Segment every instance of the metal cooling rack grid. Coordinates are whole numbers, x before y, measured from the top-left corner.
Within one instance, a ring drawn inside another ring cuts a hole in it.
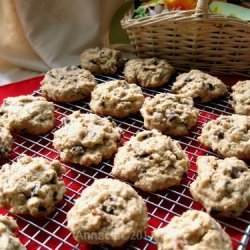
[[[228,99],[204,105],[200,104],[196,106],[201,110],[199,120],[195,128],[186,136],[177,138],[189,157],[191,165],[187,175],[179,186],[173,187],[166,190],[154,193],[147,193],[140,191],[138,192],[145,200],[147,204],[149,217],[149,227],[147,231],[147,235],[142,239],[129,242],[125,247],[128,249],[143,249],[152,250],[157,248],[151,236],[152,229],[164,226],[170,221],[173,216],[178,216],[188,209],[203,209],[200,205],[194,202],[189,193],[189,185],[196,177],[195,163],[198,155],[217,155],[201,146],[197,141],[197,137],[200,133],[202,124],[222,114],[231,114],[232,111],[228,105]],[[73,206],[75,198],[79,197],[84,188],[90,185],[96,178],[114,178],[111,174],[112,160],[108,160],[97,167],[84,168],[77,165],[65,165],[67,170],[63,178],[67,186],[67,192],[62,202],[58,204],[54,213],[46,219],[34,219],[28,216],[23,216],[13,215],[17,220],[20,231],[19,237],[28,249],[78,249],[86,245],[76,243],[67,228],[66,213]],[[82,101],[72,104],[55,104],[56,120],[56,126],[52,132],[45,135],[36,137],[19,135],[15,135],[15,140],[11,162],[15,161],[18,156],[24,153],[33,156],[40,156],[50,159],[59,159],[58,153],[52,147],[53,132],[57,130],[61,125],[61,119],[76,110],[81,110],[81,112],[91,112],[86,101]],[[250,239],[250,210],[246,210],[240,218],[228,219],[217,219],[231,237],[235,249],[242,250],[247,248],[249,237]],[[124,141],[129,139],[133,135],[140,131],[144,130],[142,117],[137,116],[133,116],[123,120],[114,119],[118,125],[125,131],[124,137]],[[157,90],[142,89],[146,96],[153,96],[158,93],[163,92],[170,92],[171,85]],[[110,80],[114,80],[114,78],[97,75],[96,78],[99,83]],[[94,246],[92,249],[111,249],[105,246],[99,247]],[[33,95],[39,95],[41,91],[37,90]],[[124,78],[120,74],[117,78]],[[5,209],[6,214],[10,213]]]

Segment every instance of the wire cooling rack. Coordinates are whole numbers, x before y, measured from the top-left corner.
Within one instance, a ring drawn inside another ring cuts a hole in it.
[[[203,124],[223,114],[230,115],[232,111],[228,104],[228,97],[205,105],[201,104],[196,105],[200,112],[199,119],[195,128],[186,136],[176,138],[188,155],[191,163],[191,166],[187,174],[183,179],[181,185],[157,192],[153,193],[148,193],[137,190],[147,203],[149,224],[145,237],[141,239],[128,242],[122,249],[143,249],[151,250],[156,249],[156,245],[151,235],[153,229],[166,226],[173,216],[179,216],[187,210],[192,209],[202,210],[202,206],[194,202],[189,192],[190,183],[196,178],[196,158],[200,155],[217,155],[204,147],[197,141],[197,137],[200,133]],[[102,162],[99,166],[86,168],[78,165],[64,164],[67,170],[63,177],[67,187],[67,192],[62,202],[57,205],[55,211],[49,217],[45,218],[35,219],[28,216],[11,215],[16,219],[19,226],[19,238],[28,249],[56,249],[60,250],[77,249],[90,249],[91,247],[84,244],[78,244],[73,238],[67,227],[66,215],[70,208],[74,205],[75,199],[79,197],[84,188],[92,184],[95,179],[104,178],[114,178],[111,174],[112,162],[112,160]],[[88,105],[88,99],[71,104],[55,104],[56,121],[56,125],[52,132],[42,136],[13,135],[15,140],[13,150],[10,161],[15,161],[18,156],[22,154],[27,154],[31,156],[40,156],[50,159],[59,159],[59,155],[52,146],[53,134],[56,130],[62,126],[61,119],[76,110],[81,110],[82,114],[91,112]],[[215,218],[231,237],[234,249],[242,250],[249,249],[248,241],[250,237],[250,210],[248,209],[238,218],[229,219]],[[124,136],[123,143],[138,132],[144,130],[142,117],[138,115],[121,120],[114,119],[117,124],[125,131]],[[158,93],[163,92],[170,92],[171,84],[165,87],[155,90],[143,89],[145,96],[153,96]],[[122,79],[124,75],[120,74],[115,78],[106,76],[96,75],[96,80],[100,83],[111,80],[118,79]],[[92,249],[111,249],[107,246],[93,246]],[[6,210],[1,210],[2,213],[11,214]],[[33,94],[40,95],[40,89]]]

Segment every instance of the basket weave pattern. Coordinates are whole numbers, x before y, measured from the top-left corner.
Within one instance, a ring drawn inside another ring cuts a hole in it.
[[[175,11],[164,13],[150,17],[145,17],[139,20],[132,18],[132,10],[126,14],[121,23],[123,28],[127,31],[132,45],[134,46],[137,56],[142,58],[153,57],[165,58],[178,69],[197,68],[214,73],[233,74],[238,74],[250,76],[250,22],[231,17],[226,17],[221,15],[209,14],[208,11],[209,0],[198,0],[196,10],[182,11]]]

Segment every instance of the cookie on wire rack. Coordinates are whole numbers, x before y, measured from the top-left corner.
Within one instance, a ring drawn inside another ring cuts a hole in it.
[[[8,216],[0,215],[0,246],[2,250],[25,250],[26,248],[19,240],[14,234],[14,232],[18,230],[18,227],[16,222],[12,217]]]
[[[76,111],[64,119],[64,126],[56,131],[54,135],[53,145],[55,149],[59,151],[61,159],[65,162],[77,163],[84,166],[97,165],[103,160],[107,160],[111,158],[117,151],[118,145],[120,144],[122,136],[122,129],[119,128],[114,121],[110,121],[106,118],[103,118],[95,114],[81,114],[80,111]]]
[[[225,157],[232,157],[234,156],[240,159],[250,159],[250,116],[239,115],[235,115],[228,116],[222,115],[216,119],[208,122],[203,126],[201,134],[198,138],[199,141],[209,148]]]
[[[164,59],[152,58],[148,58],[144,59],[136,58],[137,59],[132,59],[127,62],[124,69],[124,75],[126,80],[130,83],[134,83],[144,87],[151,88],[161,87],[162,86],[168,83],[169,80],[175,71],[173,67]]]
[[[188,210],[179,217],[175,216],[166,227],[155,229],[153,232],[153,236],[157,244],[158,250],[174,250],[181,249],[204,250],[233,250],[231,240],[227,233],[223,229],[210,215],[204,212],[196,210]]]
[[[48,102],[44,97],[39,97],[28,95],[27,96],[9,97],[4,99],[2,106],[0,108],[0,124],[2,124],[8,129],[12,132],[24,133],[28,133],[34,135],[43,134],[51,130],[54,126],[55,119],[54,114],[54,107],[52,102]]]
[[[211,101],[217,98],[225,96],[228,93],[226,85],[219,79],[216,77],[210,75],[199,70],[192,70],[187,73],[180,74],[176,79],[177,80],[173,83],[172,90],[173,92],[177,94],[182,94],[189,97],[193,98],[194,101],[197,101],[202,103],[206,103]]]
[[[239,81],[233,86],[232,87],[233,92],[232,93],[230,103],[232,106],[236,114],[247,115],[249,116],[250,114],[250,80],[245,80],[247,81]]]
[[[0,125],[0,161],[2,158],[6,158],[10,153],[12,148],[13,141],[13,138],[11,134],[8,129]]]
[[[21,157],[17,159],[17,161],[11,164],[7,164],[3,165],[0,171],[0,207],[11,207],[11,212],[18,214],[29,214],[34,217],[47,216],[55,209],[55,204],[62,200],[66,189],[64,182],[59,180],[59,178],[65,171],[65,169],[61,163],[57,160],[49,161],[41,157],[32,157],[25,155],[21,155]]]
[[[120,68],[124,65],[124,60],[123,60],[121,52],[117,50],[108,48],[100,48],[96,47],[98,48],[90,48],[83,51],[80,57],[80,62],[83,69],[87,69],[88,70],[92,73],[96,74],[113,75],[117,73]]]
[[[65,67],[52,69],[46,73],[44,78],[41,83],[41,87],[42,95],[48,99],[58,102],[66,103],[67,102],[74,102],[90,96],[91,92],[96,87],[96,82],[94,76],[87,70],[83,69],[79,66],[69,66]]]
[[[123,80],[115,80],[100,84],[95,88],[91,95],[90,107],[93,112],[97,114],[104,115],[108,115],[113,117],[122,118],[129,116],[129,115],[137,113],[140,109],[144,101],[144,97],[141,88],[135,84],[130,84]]]
[[[189,97],[185,97],[181,95],[176,95],[168,93],[160,93],[151,98],[150,97],[146,98],[144,103],[140,111],[144,119],[144,127],[148,129],[156,129],[167,135],[179,136],[188,134],[188,131],[196,124],[198,117],[199,111],[194,106],[193,100]]]
[[[229,217],[233,217],[240,216],[243,211],[247,208],[250,203],[250,170],[245,162],[234,157],[222,159],[217,158],[213,156],[201,156],[197,158],[198,175],[195,181],[190,186],[190,191],[194,199],[202,204],[205,208],[207,212]]]
[[[98,179],[90,186],[85,189],[75,203],[67,215],[69,229],[72,233],[75,239],[79,242],[85,242],[91,244],[107,244],[116,247],[121,246],[132,238],[141,237],[144,233],[147,227],[147,209],[144,201],[131,186],[120,181],[111,179]]]
[[[130,138],[130,140],[125,143],[125,145],[119,148],[114,160],[114,165],[112,169],[112,174],[115,176],[124,180],[132,182],[136,187],[146,191],[152,192],[168,188],[168,187],[180,184],[184,173],[188,170],[189,164],[188,158],[178,142],[163,134],[156,130],[146,131],[140,132],[135,136]]]

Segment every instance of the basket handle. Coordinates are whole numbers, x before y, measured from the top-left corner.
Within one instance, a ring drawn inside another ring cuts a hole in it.
[[[205,19],[208,15],[208,8],[210,1],[211,0],[198,0],[197,3],[195,13],[195,15],[199,16],[203,16]]]

